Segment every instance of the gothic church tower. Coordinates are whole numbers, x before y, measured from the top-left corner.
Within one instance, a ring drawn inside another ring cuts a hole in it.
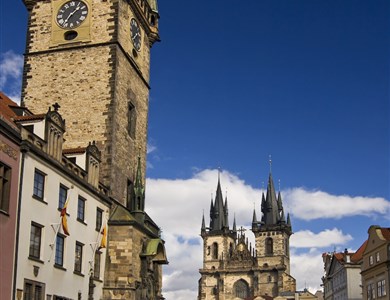
[[[87,147],[89,141],[94,140],[102,153],[102,163],[100,181],[111,188],[111,195],[125,205],[130,201],[136,171],[137,157],[141,153],[142,174],[145,174],[147,124],[149,93],[150,49],[154,42],[159,41],[158,28],[159,17],[156,0],[23,0],[29,12],[28,26],[22,90],[22,103],[35,113],[46,112],[54,101],[60,104],[67,126],[65,148]]]
[[[290,274],[289,241],[292,231],[289,215],[285,218],[282,200],[280,192],[276,195],[272,176],[270,173],[268,183],[267,193],[262,195],[261,205],[262,217],[259,223],[254,209],[252,221],[252,231],[255,236],[255,247],[249,244],[242,227],[237,231],[236,226],[236,221],[234,219],[233,230],[228,227],[227,199],[223,205],[220,183],[218,179],[217,192],[215,200],[211,202],[210,213],[210,228],[205,226],[204,215],[202,220],[201,235],[203,239],[203,266],[200,273],[198,300],[218,300],[251,299],[260,296],[268,296],[275,297],[288,294],[294,295],[296,285],[295,280]]]

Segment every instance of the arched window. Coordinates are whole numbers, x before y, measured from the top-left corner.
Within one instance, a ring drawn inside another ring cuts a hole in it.
[[[212,255],[213,259],[218,259],[218,245],[215,241],[215,243],[213,243],[212,250]]]
[[[272,237],[271,239],[270,237],[265,240],[265,254],[268,255],[272,255],[273,253],[273,242]]]
[[[240,279],[234,283],[233,288],[235,297],[237,297],[241,299],[247,299],[250,295],[249,291],[249,287],[248,283],[244,280]]]

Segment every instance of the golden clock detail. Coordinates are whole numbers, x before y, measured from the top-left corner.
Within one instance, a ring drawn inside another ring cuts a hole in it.
[[[57,1],[52,1],[52,9],[53,13],[52,18],[52,25],[51,46],[55,46],[68,43],[81,42],[89,42],[90,38],[91,8],[91,4],[89,0],[59,0]]]

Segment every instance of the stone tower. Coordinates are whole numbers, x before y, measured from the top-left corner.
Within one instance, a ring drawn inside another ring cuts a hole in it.
[[[155,42],[159,40],[157,0],[23,0],[29,12],[22,90],[22,103],[35,113],[45,112],[56,101],[66,122],[65,147],[71,149],[86,147],[92,139],[101,152],[100,180],[108,189],[112,203],[108,225],[108,239],[106,256],[103,292],[103,299],[162,299],[162,264],[167,264],[164,243],[160,236],[160,229],[145,211],[145,175],[149,95],[150,49]],[[94,289],[93,280],[89,288]]]
[[[289,215],[285,218],[281,195],[276,196],[272,177],[270,173],[266,197],[263,193],[261,204],[262,217],[261,222],[257,222],[256,211],[253,212],[252,227],[256,243],[254,248],[249,244],[243,228],[236,230],[236,222],[234,218],[233,229],[229,229],[228,220],[227,199],[223,205],[220,183],[218,178],[217,192],[215,202],[211,201],[210,214],[210,227],[205,226],[204,215],[202,220],[201,233],[203,240],[203,266],[200,270],[201,277],[199,283],[198,300],[218,300],[251,299],[260,296],[268,296],[275,297],[279,295],[293,295],[296,287],[295,280],[290,274],[289,247],[289,238],[292,233]]]
[[[130,200],[136,171],[137,157],[141,155],[142,174],[145,174],[146,157],[150,62],[150,47],[159,40],[158,29],[158,21],[159,17],[156,0],[23,0],[28,10],[29,14],[22,89],[22,103],[35,113],[45,112],[52,103],[58,102],[67,124],[65,147],[69,148],[84,147],[93,139],[102,153],[102,164],[100,181],[110,187],[111,195],[126,206]]]

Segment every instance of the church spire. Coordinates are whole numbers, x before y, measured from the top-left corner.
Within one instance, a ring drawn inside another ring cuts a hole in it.
[[[220,176],[218,172],[218,181],[215,199],[214,204],[215,205],[211,208],[212,212],[210,216],[211,219],[210,222],[213,226],[210,226],[212,231],[217,231],[221,230],[226,227],[228,227],[226,221],[228,217],[227,206],[227,200],[224,206],[220,180]]]
[[[201,231],[201,235],[204,235],[206,232],[205,220],[204,216],[204,212],[203,211],[202,220]]]
[[[132,210],[137,211],[144,211],[145,201],[145,190],[144,186],[142,182],[142,173],[141,158],[142,157],[138,156],[138,162],[136,174],[135,178],[134,191],[134,195],[133,199]]]
[[[272,225],[277,224],[277,223],[279,219],[278,206],[276,194],[274,184],[272,177],[272,175],[270,172],[267,188],[267,192],[265,202],[265,209],[264,220],[266,225]]]

